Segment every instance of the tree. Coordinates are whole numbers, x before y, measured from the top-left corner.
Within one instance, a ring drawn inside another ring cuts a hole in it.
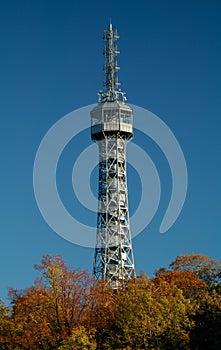
[[[49,301],[50,299],[48,292],[45,288],[39,288],[31,287],[21,291],[10,289],[10,295],[13,304],[11,320],[10,343],[17,348],[22,350],[27,349],[56,349],[58,343],[60,338],[54,330],[53,328],[51,310]]]
[[[71,335],[72,329],[80,324],[87,301],[90,285],[90,280],[88,274],[84,271],[71,271],[59,255],[53,256],[48,255],[42,258],[42,264],[35,267],[41,274],[41,278],[37,279],[34,286],[21,291],[11,289],[10,294],[13,306],[11,319],[14,325],[12,342],[23,349],[56,349],[60,345],[62,341]]]
[[[11,327],[10,320],[9,308],[5,306],[1,299],[0,300],[0,349],[3,350],[7,350],[9,342],[8,341],[7,336]]]
[[[194,316],[195,326],[191,331],[190,335],[191,343],[191,349],[204,350],[204,349],[217,350],[221,350],[221,295],[214,290],[210,294],[206,293],[204,298],[199,301],[198,308],[196,315]]]
[[[81,326],[78,326],[80,327],[73,328],[70,336],[62,342],[61,346],[59,346],[58,350],[96,350],[97,347],[95,339],[94,330],[88,331],[87,331],[85,327]]]
[[[202,254],[195,254],[193,253],[189,255],[179,255],[170,265],[170,270],[175,271],[190,271],[199,278],[210,286],[217,285],[221,280],[221,261],[209,258],[209,257]]]
[[[105,281],[93,281],[90,292],[86,309],[85,316],[83,323],[85,327],[89,330],[96,330],[96,335],[97,349],[109,349],[109,345],[106,341],[112,331],[115,327],[117,314],[118,314],[117,306],[115,297],[116,293]]]
[[[197,300],[197,298],[203,297],[208,290],[208,285],[200,279],[190,271],[173,271],[173,272],[161,269],[156,272],[156,277],[154,277],[152,281],[156,284],[160,286],[163,282],[166,282],[170,284],[170,285],[174,285],[181,289],[185,297],[191,299],[192,302]]]
[[[122,349],[128,347],[135,349],[184,349],[189,342],[189,330],[193,327],[193,323],[189,317],[194,311],[189,301],[182,295],[182,291],[173,285],[163,282],[158,286],[150,280],[144,275],[139,278],[128,282],[126,290],[118,290],[115,294],[115,300],[117,307],[117,312],[115,324],[109,331],[106,342],[110,347],[102,347],[108,349]]]
[[[84,310],[87,303],[87,300],[90,288],[90,277],[86,271],[73,271],[69,269],[60,255],[53,256],[49,255],[43,257],[41,265],[36,265],[35,268],[42,274],[42,279],[36,281],[36,287],[45,286],[49,294],[51,309],[53,311],[54,321],[54,327],[57,328],[58,332],[70,335],[73,327],[79,324],[83,315]]]

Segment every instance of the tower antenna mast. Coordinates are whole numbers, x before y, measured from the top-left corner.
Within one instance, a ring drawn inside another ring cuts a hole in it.
[[[119,36],[117,32],[117,30],[113,30],[112,25],[112,23],[110,23],[109,28],[109,30],[105,30],[104,33],[103,40],[104,38],[104,71],[105,75],[104,80],[104,86],[106,89],[106,96],[108,101],[115,101],[117,98],[115,91],[115,90],[119,88],[120,83],[118,82],[118,78],[117,74],[120,68],[118,65],[117,61],[117,57],[120,53],[117,46],[117,42],[119,38]]]

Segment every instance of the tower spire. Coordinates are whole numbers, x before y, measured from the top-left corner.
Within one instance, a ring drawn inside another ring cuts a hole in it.
[[[116,100],[126,101],[125,93],[123,93],[119,88],[120,84],[118,80],[118,72],[120,68],[117,61],[117,57],[120,53],[117,43],[119,39],[119,35],[117,31],[113,29],[112,23],[110,19],[109,29],[105,30],[103,35],[104,45],[103,56],[104,54],[104,85],[105,93],[99,93],[99,102],[107,102],[105,101],[111,102],[118,101]]]

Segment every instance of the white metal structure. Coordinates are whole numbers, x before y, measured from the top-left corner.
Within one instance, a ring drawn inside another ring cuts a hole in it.
[[[114,289],[122,286],[125,281],[135,276],[134,260],[133,256],[129,217],[127,184],[126,161],[126,144],[133,136],[133,111],[126,103],[125,93],[120,90],[117,75],[119,69],[116,58],[119,53],[117,46],[117,41],[119,38],[117,31],[112,29],[112,24],[110,24],[109,29],[104,31],[104,57],[105,61],[104,66],[105,78],[104,82],[105,92],[99,91],[98,105],[91,112],[91,138],[98,144],[99,150],[99,172],[98,213],[96,243],[93,272],[94,278],[98,280],[105,279]]]

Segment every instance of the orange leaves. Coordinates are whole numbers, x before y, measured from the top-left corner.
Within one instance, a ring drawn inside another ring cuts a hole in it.
[[[173,271],[190,271],[200,279],[206,283],[210,286],[211,286],[220,282],[221,268],[221,261],[216,260],[214,259],[210,259],[209,257],[202,254],[195,254],[193,253],[189,255],[181,255],[176,258],[170,265],[170,269]]]
[[[102,337],[115,322],[116,320],[117,306],[115,300],[115,294],[113,290],[110,286],[106,285],[105,281],[101,281],[97,282],[94,282],[91,288],[90,292],[88,296],[87,304],[84,315],[84,324],[89,328],[95,328]]]
[[[52,257],[51,255],[43,257],[41,266],[36,266],[36,269],[42,274],[42,279],[37,279],[34,286],[23,291],[11,290],[10,293],[13,303],[13,310],[12,321],[16,326],[14,332],[13,340],[16,345],[22,344],[22,349],[35,349],[56,349],[63,339],[69,336],[75,326],[81,322],[82,314],[85,307],[88,293],[90,286],[90,280],[86,271],[71,271],[59,255]]]
[[[189,271],[176,271],[172,272],[168,271],[164,271],[164,272],[159,275],[159,274],[154,278],[153,279],[153,283],[157,284],[158,285],[162,284],[162,282],[167,282],[170,286],[174,285],[176,286],[183,291],[184,296],[188,298],[194,298],[198,297],[203,294],[208,290],[208,287],[206,283],[201,280],[191,272]]]

